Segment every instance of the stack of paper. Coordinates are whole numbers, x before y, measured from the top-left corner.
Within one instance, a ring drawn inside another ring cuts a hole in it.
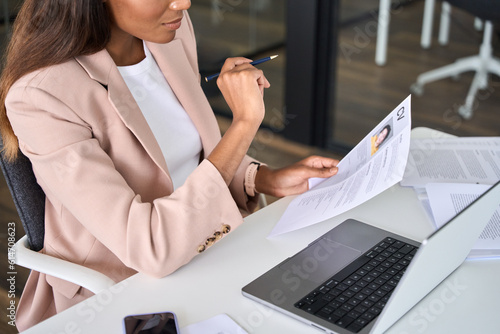
[[[414,187],[425,208],[427,209],[437,228],[457,214],[500,179],[500,137],[453,137],[449,138],[429,139],[411,139],[409,159],[400,185]],[[500,205],[469,256],[470,257],[481,257],[500,256]]]

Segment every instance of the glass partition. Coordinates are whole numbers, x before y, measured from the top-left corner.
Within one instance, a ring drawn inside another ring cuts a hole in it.
[[[201,0],[193,2],[189,11],[193,24],[197,40],[200,70],[202,77],[219,72],[224,60],[229,57],[244,56],[254,60],[276,54],[280,57],[258,66],[264,70],[272,87],[265,92],[265,100],[267,112],[263,125],[281,127],[283,116],[283,82],[285,58],[285,10],[286,0]],[[202,81],[202,86],[215,112],[230,117],[231,113],[221,95],[214,80],[208,82]]]

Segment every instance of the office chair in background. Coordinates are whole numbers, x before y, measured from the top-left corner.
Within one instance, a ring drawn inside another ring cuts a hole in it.
[[[433,19],[434,13],[434,7],[435,0],[425,0],[424,14],[423,18],[421,40],[421,47],[425,49],[431,48],[432,40]],[[450,25],[451,5],[446,1],[442,1],[441,7],[440,20],[439,30],[438,37],[438,41],[440,45],[447,45],[448,43]],[[474,28],[478,31],[483,30],[483,21],[476,17],[474,21]]]
[[[116,283],[105,275],[99,272],[86,267],[38,252],[43,248],[44,235],[45,194],[36,181],[29,159],[20,152],[18,158],[13,162],[6,161],[2,152],[0,156],[0,165],[17,210],[26,235],[19,239],[14,248],[15,261],[17,265],[24,267],[77,284],[95,293],[102,291],[114,285]],[[0,138],[0,150],[3,150],[3,143]]]
[[[446,0],[449,5],[460,8],[470,13],[480,19],[484,21],[484,26],[483,41],[481,45],[479,54],[477,55],[459,59],[453,63],[424,73],[418,76],[416,81],[410,88],[411,92],[419,96],[423,94],[423,86],[427,83],[449,77],[457,77],[462,73],[468,71],[474,71],[476,72],[464,104],[459,107],[458,112],[464,119],[470,119],[473,114],[473,107],[477,91],[488,87],[488,77],[491,72],[500,76],[500,59],[494,57],[492,48],[493,22],[500,20],[500,0]]]

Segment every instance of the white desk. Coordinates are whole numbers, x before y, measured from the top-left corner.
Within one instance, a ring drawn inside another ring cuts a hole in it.
[[[181,327],[225,312],[250,333],[322,333],[320,331],[263,306],[242,296],[240,288],[273,266],[300,250],[313,240],[347,218],[353,218],[384,227],[413,239],[422,240],[433,228],[413,191],[396,185],[375,198],[348,212],[324,222],[270,239],[265,238],[289,203],[290,198],[280,200],[246,218],[244,224],[193,261],[164,279],[153,279],[139,273],[110,289],[85,301],[30,329],[26,333],[121,333],[122,318],[129,314],[171,310],[177,314]],[[467,261],[388,331],[395,334],[431,333],[478,334],[499,333],[500,289],[497,284],[500,273],[500,260]],[[413,131],[415,136],[430,135],[429,130]]]

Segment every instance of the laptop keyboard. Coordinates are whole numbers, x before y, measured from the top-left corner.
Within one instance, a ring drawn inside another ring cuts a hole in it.
[[[387,237],[339,272],[327,280],[296,303],[296,307],[355,333],[360,331],[379,315],[416,252],[417,247],[391,237]]]

